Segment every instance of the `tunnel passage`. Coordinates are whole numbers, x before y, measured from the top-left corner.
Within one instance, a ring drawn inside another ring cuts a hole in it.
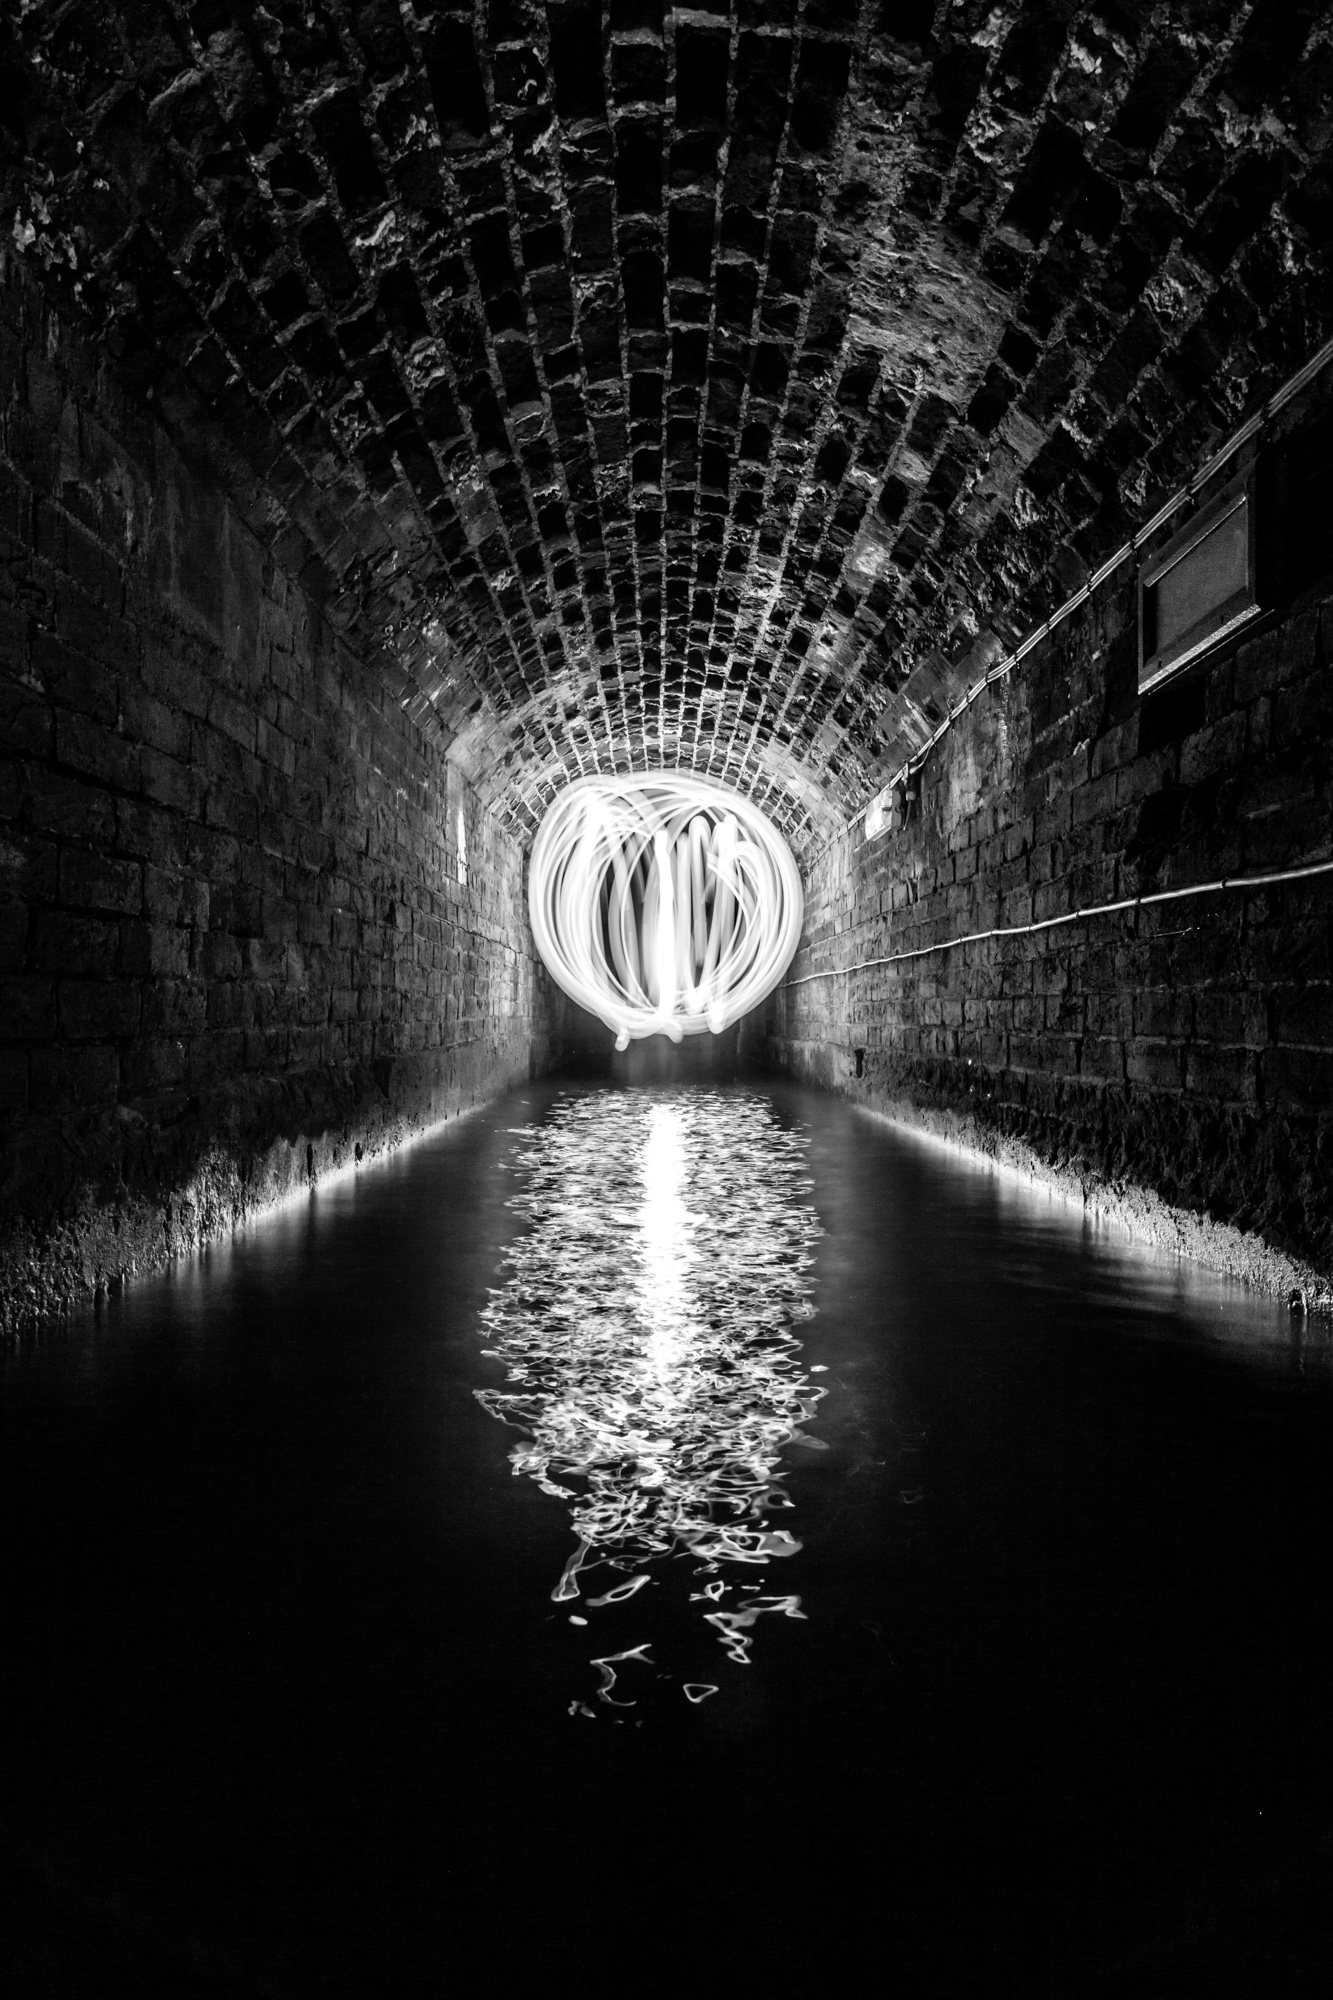
[[[578,777],[687,767],[754,800],[790,844],[806,879],[808,954],[768,1022],[770,1055],[891,1104],[938,1111],[1324,1258],[1329,1026],[1326,899],[1317,885],[1119,943],[1091,934],[1085,958],[968,958],[863,976],[861,962],[1053,913],[1327,851],[1327,672],[1319,563],[1279,591],[1239,651],[1140,704],[1131,567],[1100,572],[1238,434],[1247,436],[1214,485],[1274,438],[1248,429],[1330,336],[1330,8],[1325,4],[1078,5],[759,0],[678,10],[656,0],[267,6],[65,0],[3,23],[5,791],[4,1221],[20,1304],[73,1296],[207,1236],[270,1194],[404,1131],[557,1054],[569,1023],[537,967],[523,918],[523,858],[549,805]],[[1088,601],[916,766],[958,704],[1086,586]],[[862,853],[863,811],[893,799],[891,833]],[[1310,384],[1275,428],[1319,418]]]

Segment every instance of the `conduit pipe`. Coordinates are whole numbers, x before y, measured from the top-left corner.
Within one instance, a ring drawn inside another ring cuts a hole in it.
[[[1286,869],[1245,876],[1223,877],[1213,881],[1164,890],[1084,908],[1023,925],[998,926],[929,945],[858,962],[849,966],[825,969],[782,982],[786,988],[910,961],[989,939],[1030,935],[1080,921],[1226,890],[1245,891],[1333,873],[1333,858]]]

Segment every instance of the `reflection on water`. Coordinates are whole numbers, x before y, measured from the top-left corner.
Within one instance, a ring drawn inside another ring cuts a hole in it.
[[[482,1313],[490,1354],[507,1364],[507,1388],[476,1392],[486,1409],[523,1433],[510,1454],[514,1470],[570,1504],[576,1546],[552,1593],[576,1624],[633,1600],[640,1627],[652,1616],[647,1590],[664,1582],[663,1558],[686,1557],[690,1596],[730,1662],[747,1665],[760,1616],[802,1617],[799,1595],[766,1593],[754,1572],[800,1550],[798,1537],[772,1520],[792,1503],[776,1477],[780,1452],[794,1442],[822,1448],[802,1430],[822,1395],[799,1365],[798,1323],[809,1316],[811,1246],[818,1233],[802,1137],[782,1127],[761,1096],[691,1092],[606,1092],[558,1101],[546,1124],[522,1128],[515,1163],[526,1183],[513,1203],[532,1223],[510,1252],[512,1276]],[[636,1667],[666,1672],[649,1639],[592,1657],[600,1705],[628,1706]],[[683,1693],[696,1704],[717,1690],[711,1681],[683,1678]],[[579,1700],[570,1712],[596,1713]]]

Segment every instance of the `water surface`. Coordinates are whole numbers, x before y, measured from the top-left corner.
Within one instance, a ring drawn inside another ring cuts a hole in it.
[[[332,1185],[233,1244],[0,1357],[0,1490],[3,1494],[0,1803],[15,1991],[101,1995],[128,1983],[183,1994],[433,1992],[487,1964],[493,1985],[574,1976],[592,1990],[780,1975],[830,1990],[867,1961],[907,1993],[1306,1992],[1326,1983],[1333,1754],[1323,1634],[1333,1493],[1328,1340],[1309,1324],[834,1101],[784,1085],[623,1090],[535,1085],[386,1164]]]

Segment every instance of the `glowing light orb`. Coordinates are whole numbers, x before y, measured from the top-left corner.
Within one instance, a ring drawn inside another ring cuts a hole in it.
[[[804,907],[799,871],[783,839],[756,805],[735,792],[689,772],[667,771],[637,776],[599,776],[576,781],[553,802],[538,833],[531,855],[529,901],[534,938],[544,963],[562,989],[611,1028],[621,1049],[631,1040],[663,1032],[678,1042],[685,1034],[721,1031],[763,1000],[785,974],[799,941]]]

